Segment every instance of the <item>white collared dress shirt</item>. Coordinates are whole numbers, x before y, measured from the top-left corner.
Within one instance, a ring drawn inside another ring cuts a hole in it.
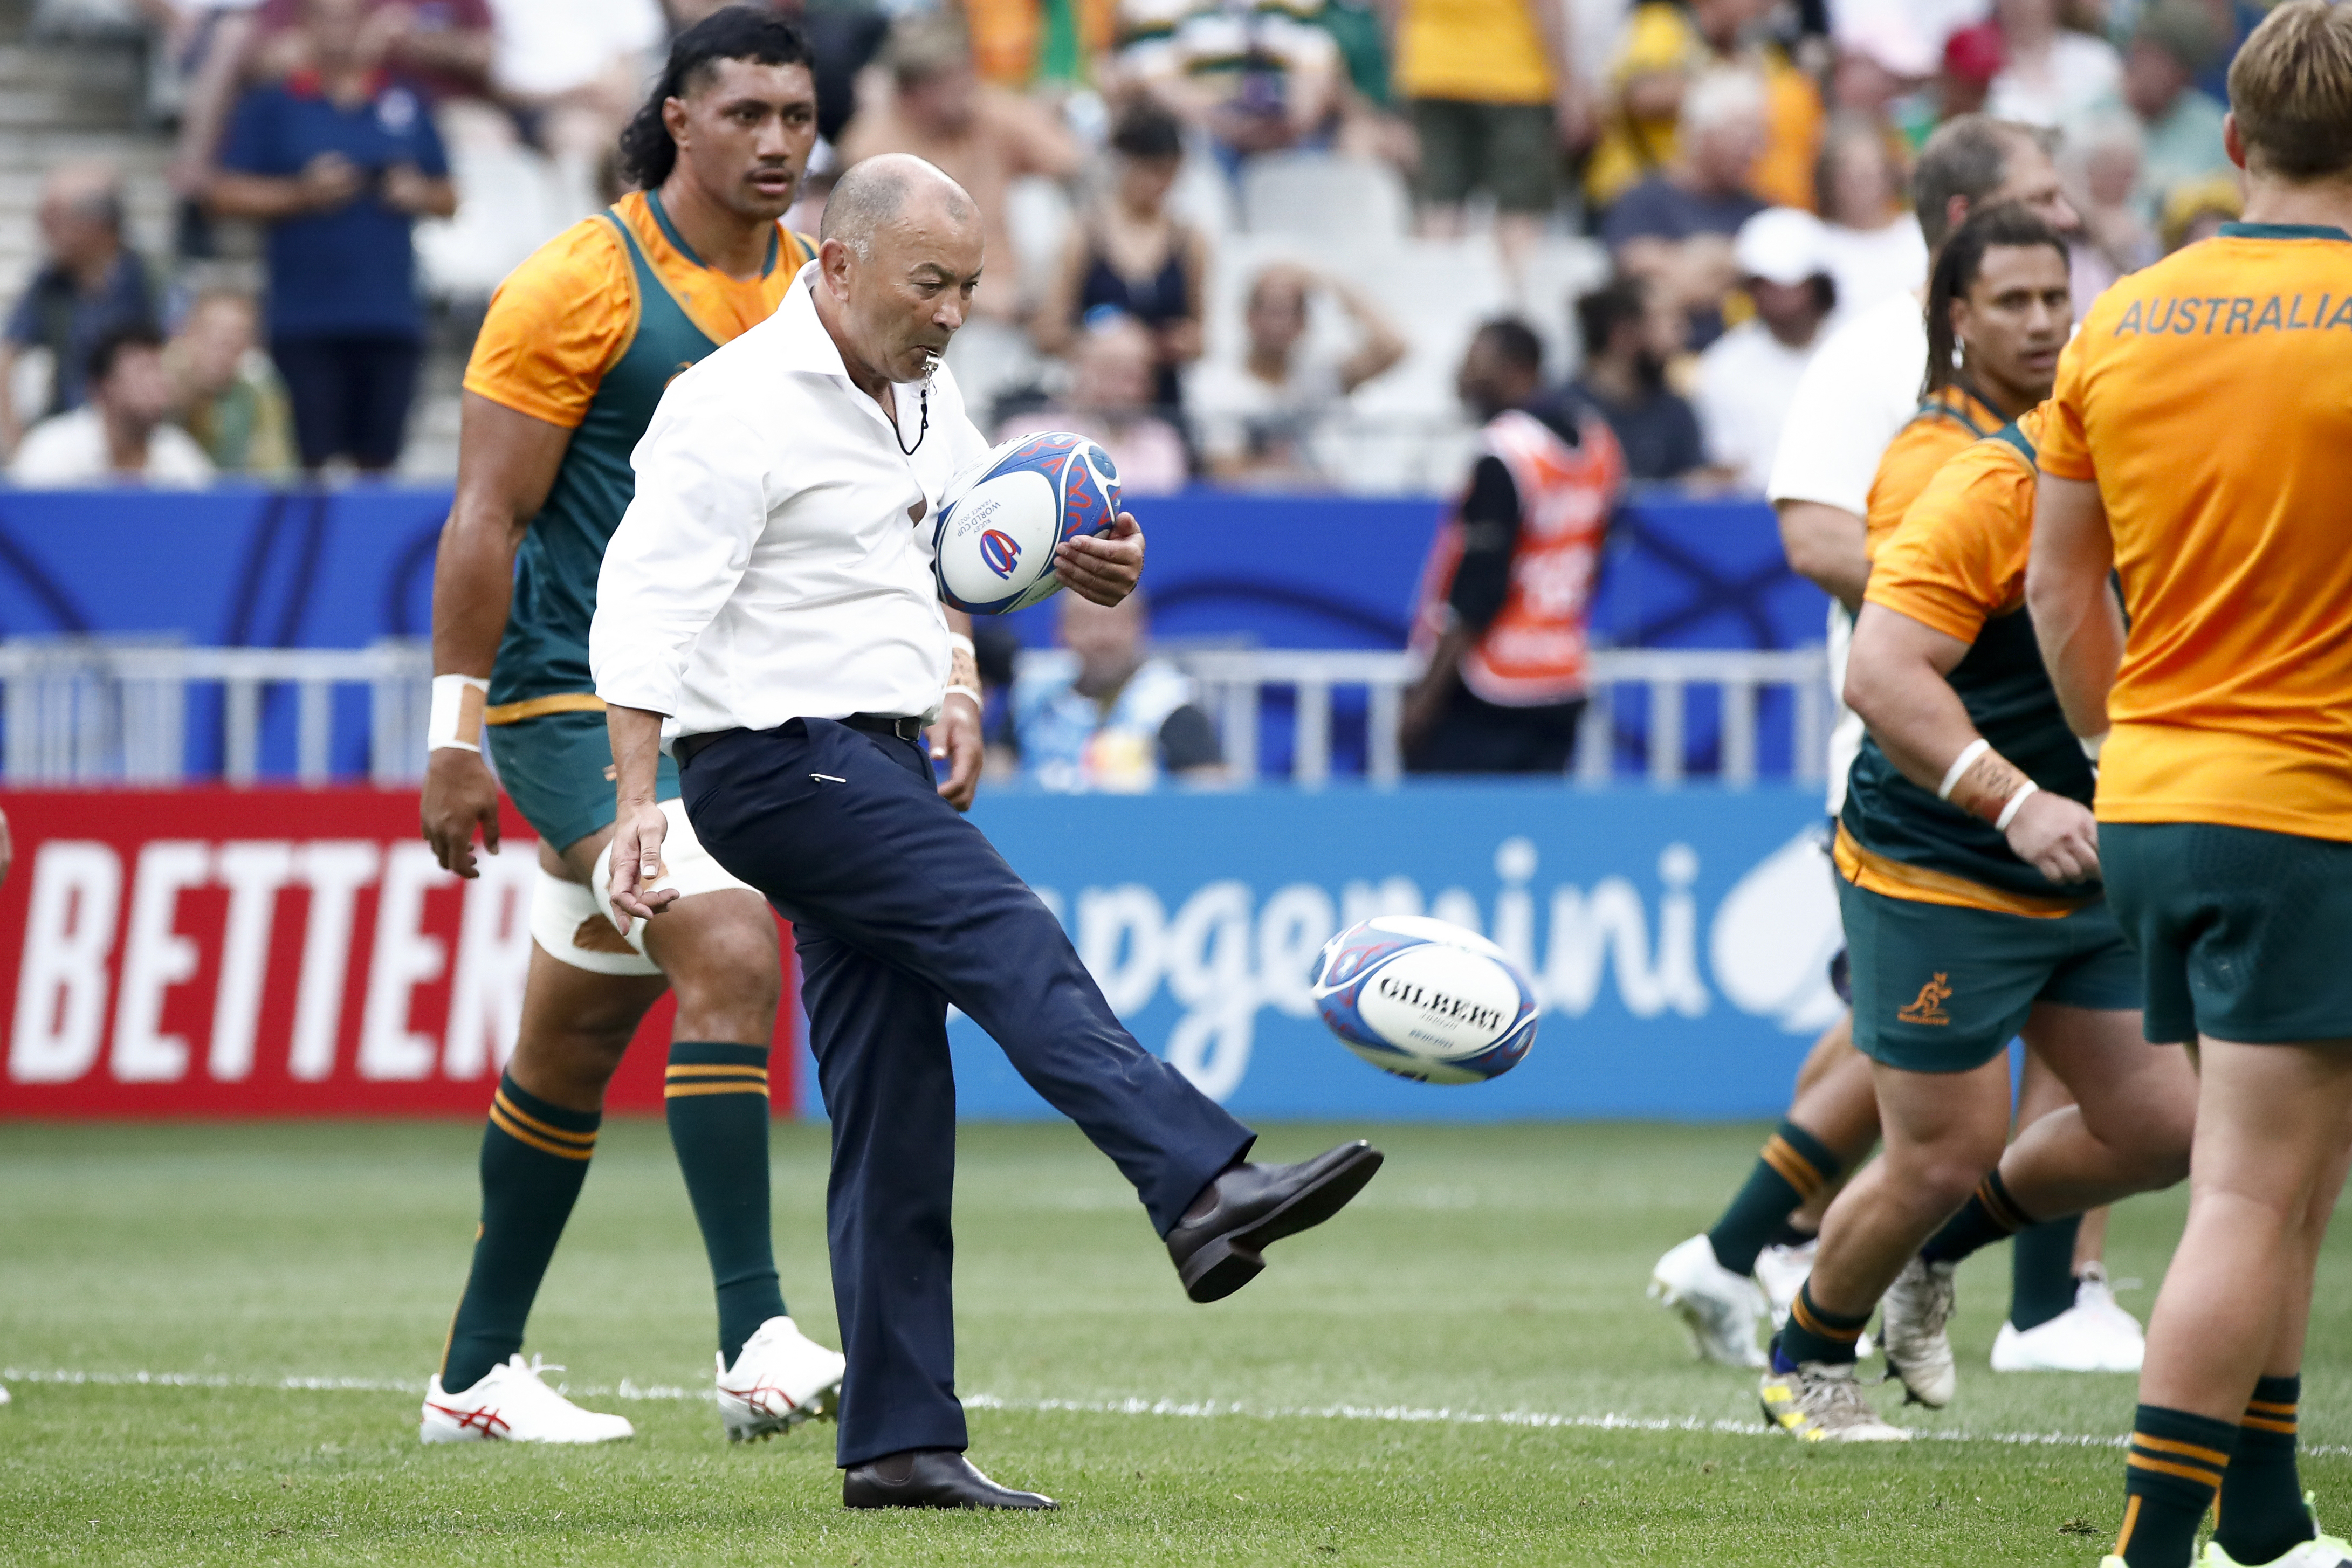
[[[794,717],[936,714],[950,668],[949,636],[932,573],[932,516],[952,478],[989,451],[944,365],[926,384],[896,386],[897,429],[873,399],[855,387],[813,303],[818,264],[809,263],[772,317],[709,354],[671,383],[634,456],[635,495],[604,554],[589,651],[597,693],[607,702],[669,715],[666,735],[773,728]]]

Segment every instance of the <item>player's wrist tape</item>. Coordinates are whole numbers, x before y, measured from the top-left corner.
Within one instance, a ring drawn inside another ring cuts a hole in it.
[[[959,652],[976,657],[976,648],[972,638],[968,635],[951,632],[949,637],[951,652]]]
[[[432,680],[427,731],[427,751],[449,748],[478,752],[488,686],[486,679],[459,674],[436,675]]]
[[[960,684],[952,684],[944,688],[942,697],[961,696],[969,699],[976,709],[984,709],[984,701],[981,692],[972,687]]]
[[[2077,736],[2078,742],[2085,757],[2095,763],[2098,762],[2103,748],[2111,731],[2103,731],[2094,736]]]
[[[1960,780],[1973,763],[1981,756],[1991,750],[1989,741],[1979,736],[1962,750],[1948,767],[1936,792],[1939,800],[1948,801]]]
[[[2040,784],[2029,779],[2008,801],[1993,823],[1997,830],[2005,833],[2012,824],[2026,801],[2040,791]]]

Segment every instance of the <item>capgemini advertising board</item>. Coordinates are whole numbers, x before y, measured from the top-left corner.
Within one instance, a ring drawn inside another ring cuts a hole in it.
[[[1117,1012],[1149,1048],[1170,1058],[1207,1091],[1244,1115],[1504,1120],[1566,1116],[1727,1117],[1769,1113],[1783,1104],[1804,1047],[1841,1009],[1825,973],[1840,940],[1831,868],[1820,847],[1821,798],[1813,788],[1573,791],[1550,782],[1363,790],[1075,796],[984,792],[973,817],[1062,920]],[[1320,943],[1347,924],[1378,912],[1425,913],[1481,931],[1514,954],[1535,977],[1547,1012],[1534,1052],[1517,1070],[1492,1084],[1448,1089],[1406,1084],[1366,1068],[1324,1032],[1308,997],[1307,969]],[[961,1110],[968,1118],[1045,1114],[1045,1108],[977,1026],[958,1016],[951,1022]]]

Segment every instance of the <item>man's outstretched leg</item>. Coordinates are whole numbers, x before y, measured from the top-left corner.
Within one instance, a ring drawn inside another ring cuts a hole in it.
[[[731,873],[763,891],[800,929],[812,1033],[837,1060],[820,1073],[837,1131],[833,1213],[837,1295],[874,1271],[857,1251],[888,1237],[909,1255],[937,1258],[938,1279],[905,1265],[876,1277],[872,1297],[840,1297],[851,1358],[844,1410],[845,1500],[854,1506],[1016,1506],[967,1466],[935,1458],[962,1444],[960,1409],[952,1405],[946,1214],[952,1168],[930,1168],[953,1133],[943,1018],[950,999],[990,1032],[1028,1082],[1121,1168],[1179,1265],[1205,1256],[1220,1279],[1258,1266],[1252,1248],[1327,1217],[1368,1181],[1379,1156],[1356,1145],[1297,1168],[1242,1164],[1254,1136],[1119,1026],[1056,921],[982,836],[937,795],[928,757],[911,742],[822,720],[793,720],[772,731],[727,733],[694,750],[684,777],[686,798],[700,839]],[[893,1107],[860,1101],[866,1079],[927,1074],[916,1089],[929,1149],[898,1170],[876,1170],[902,1149]],[[901,1296],[919,1331],[897,1328]]]

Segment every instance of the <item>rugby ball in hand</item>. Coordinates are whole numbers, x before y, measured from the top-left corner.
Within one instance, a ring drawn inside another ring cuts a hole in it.
[[[1500,948],[1474,932],[1445,921],[1415,916],[1380,916],[1335,935],[1318,955],[1310,990],[1326,1026],[1355,1054],[1386,1072],[1424,1083],[1464,1084],[1497,1078],[1523,1059],[1535,1039],[1539,1009],[1529,979]]]
[[[972,614],[1004,614],[1034,605],[1062,588],[1054,569],[1055,548],[1066,538],[1108,531],[1119,510],[1119,489],[1117,468],[1104,448],[1081,435],[1046,432],[1005,442],[952,483],[934,525],[933,569],[943,603]]]

